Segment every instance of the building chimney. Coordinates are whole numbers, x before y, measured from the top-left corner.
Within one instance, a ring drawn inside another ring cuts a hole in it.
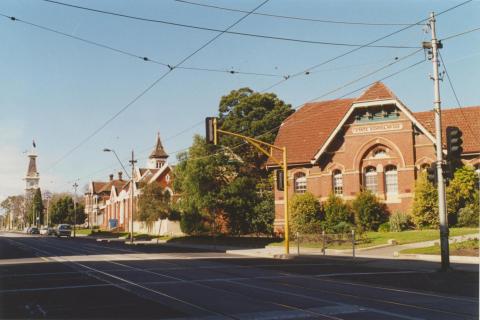
[[[120,170],[118,173],[118,179],[121,180],[122,180],[122,173]]]
[[[113,179],[114,175],[112,174],[109,175],[109,180],[112,181],[113,181]]]

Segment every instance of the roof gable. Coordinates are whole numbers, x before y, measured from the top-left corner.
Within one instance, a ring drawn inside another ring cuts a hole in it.
[[[355,102],[365,102],[369,101],[382,100],[397,99],[397,97],[381,82],[377,82],[371,86],[358,98],[357,98]]]

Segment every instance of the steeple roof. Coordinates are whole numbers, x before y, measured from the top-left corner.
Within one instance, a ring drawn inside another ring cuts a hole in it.
[[[37,156],[33,154],[30,154],[29,157],[29,163],[27,173],[27,177],[34,177],[38,175],[36,164],[36,158]]]
[[[168,154],[165,151],[161,142],[160,135],[161,134],[157,133],[157,138],[156,145],[149,157],[150,159],[161,158],[168,158]]]

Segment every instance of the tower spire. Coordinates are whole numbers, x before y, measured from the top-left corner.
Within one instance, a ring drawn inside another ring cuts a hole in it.
[[[155,168],[160,168],[165,164],[166,160],[169,156],[166,152],[162,144],[159,131],[158,133],[157,131],[156,144],[149,157],[148,163],[148,167],[152,169]]]

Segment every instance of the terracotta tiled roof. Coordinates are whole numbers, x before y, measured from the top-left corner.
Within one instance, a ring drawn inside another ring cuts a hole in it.
[[[357,98],[355,102],[362,102],[378,100],[395,99],[397,99],[395,95],[381,82],[377,82],[371,86],[358,98]]]
[[[309,162],[323,145],[333,131],[350,108],[355,99],[339,99],[335,100],[306,104],[285,120],[280,129],[275,141],[275,145],[280,147],[287,146],[287,162],[290,164]],[[281,152],[274,152],[274,156],[279,160],[282,160]],[[270,158],[267,165],[276,165]]]
[[[105,192],[110,193],[111,191],[112,186],[116,188],[115,189],[117,192],[127,184],[128,184],[128,181],[124,180],[112,180],[105,184],[99,191],[101,194],[101,192]]]
[[[457,126],[462,132],[463,147],[464,153],[471,153],[480,152],[480,106],[469,106],[471,107],[466,107],[450,109],[442,109],[442,140],[445,144],[446,139],[445,135],[447,126]],[[434,111],[427,111],[425,112],[417,112],[413,113],[416,119],[431,133],[435,136]]]
[[[93,194],[97,194],[101,192],[99,191],[104,187],[107,182],[104,182],[92,181],[93,190]]]

